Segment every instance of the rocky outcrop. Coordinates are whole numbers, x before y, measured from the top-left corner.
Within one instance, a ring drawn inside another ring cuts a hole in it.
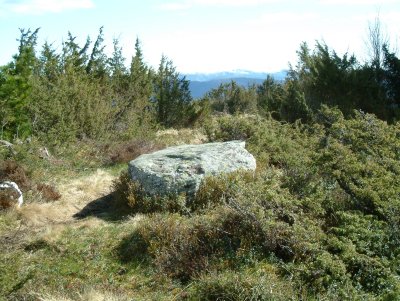
[[[210,175],[214,175],[233,172],[239,170],[243,170],[254,171],[256,167],[256,160],[245,148],[245,141],[229,141],[231,142],[211,143],[196,145],[184,145],[171,147],[149,154],[142,155],[129,163],[129,172],[132,179],[139,182],[147,194],[155,196],[156,195],[162,196],[172,194],[186,193],[189,195],[194,195],[204,177]]]

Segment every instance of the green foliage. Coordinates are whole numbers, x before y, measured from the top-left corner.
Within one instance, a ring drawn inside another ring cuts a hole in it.
[[[246,89],[238,85],[234,80],[229,83],[221,84],[219,87],[208,92],[205,97],[210,103],[213,110],[217,112],[227,113],[231,114],[240,113],[255,113],[257,109],[257,99],[256,88],[255,86],[251,86]]]
[[[253,115],[237,115],[233,116],[229,115],[225,115],[218,118],[211,119],[204,125],[205,131],[210,141],[218,141],[241,140],[245,140],[251,137],[256,131],[258,123],[261,119],[257,116]]]
[[[1,125],[0,139],[26,138],[31,132],[31,121],[27,109],[31,102],[31,88],[30,81],[36,69],[37,61],[35,54],[35,49],[39,28],[34,31],[21,29],[21,36],[19,40],[20,44],[18,49],[18,53],[13,57],[13,61],[7,65],[0,68],[0,118]]]
[[[105,56],[103,41],[103,28],[100,28],[98,36],[89,55],[88,52],[91,42],[89,37],[82,47],[75,42],[76,38],[69,32],[67,41],[63,45],[62,53],[58,55],[51,45],[45,43],[38,61],[36,73],[29,78],[30,94],[30,102],[26,109],[30,119],[34,134],[54,144],[58,144],[84,138],[97,139],[109,139],[116,136],[124,139],[139,135],[140,131],[151,131],[154,126],[150,105],[150,99],[152,91],[152,71],[144,64],[139,42],[136,43],[136,55],[133,59],[130,73],[125,67],[118,41],[114,40],[114,51],[110,60]]]
[[[400,120],[400,107],[399,109],[400,103],[400,59],[393,53],[389,51],[388,47],[385,44],[383,48],[384,59],[383,64],[385,69],[384,70],[385,74],[383,82],[388,95],[389,108],[391,109],[394,120]]]
[[[115,98],[119,110],[116,116],[117,122],[123,131],[126,132],[126,136],[137,136],[142,131],[149,131],[155,122],[153,107],[150,101],[153,90],[153,82],[154,73],[152,69],[145,65],[141,48],[140,42],[137,38],[135,45],[135,55],[132,59],[127,84],[124,81],[119,93],[116,93]]]
[[[70,68],[75,69],[82,71],[86,70],[86,65],[89,59],[89,57],[87,53],[91,43],[90,37],[87,37],[85,44],[81,48],[76,42],[76,36],[73,36],[71,32],[68,32],[68,36],[67,40],[63,44],[63,46],[61,58],[61,62],[64,69]]]
[[[240,173],[208,178],[202,184],[196,196],[185,204],[186,210],[181,212],[190,215],[164,214],[151,217],[132,235],[132,239],[141,241],[142,251],[155,268],[173,278],[194,283],[189,295],[195,298],[221,298],[228,296],[234,300],[252,296],[245,287],[252,287],[243,269],[264,260],[277,269],[279,276],[290,277],[298,298],[341,300],[373,299],[392,295],[399,285],[397,264],[399,256],[398,215],[400,205],[398,201],[399,155],[398,125],[389,125],[371,115],[358,112],[353,113],[356,118],[346,119],[340,111],[323,106],[315,116],[316,123],[311,126],[296,124],[283,124],[270,118],[263,119],[223,116],[214,120],[213,137],[225,138],[219,134],[231,135],[229,130],[220,130],[216,125],[229,124],[230,128],[243,121],[251,131],[247,146],[257,158],[258,168],[256,175]],[[212,280],[217,270],[228,274],[227,269],[232,269],[234,274],[228,282]],[[166,207],[160,211],[172,211]],[[203,285],[209,289],[202,290]]]
[[[210,209],[227,202],[239,187],[240,183],[250,183],[253,179],[253,172],[234,172],[227,175],[223,175],[211,177],[206,177],[201,184],[193,199],[191,199],[188,205],[191,211],[206,210]]]
[[[2,247],[0,292],[9,298],[20,299],[36,287],[44,286],[54,291],[82,291],[87,284],[130,292],[137,290],[147,297],[146,293],[193,300],[397,300],[400,290],[400,151],[400,127],[398,120],[399,59],[385,45],[372,62],[361,66],[354,56],[346,54],[341,57],[324,44],[318,43],[312,52],[304,43],[298,53],[299,61],[283,84],[268,78],[261,86],[244,88],[232,82],[209,92],[203,100],[192,103],[186,79],[181,77],[171,62],[163,56],[158,70],[154,71],[145,64],[139,40],[135,44],[136,52],[128,69],[117,39],[110,59],[105,55],[103,30],[101,27],[93,46],[89,37],[81,47],[70,32],[60,54],[46,42],[37,58],[35,49],[38,31],[22,30],[18,53],[10,64],[0,68],[0,103],[1,139],[23,138],[34,133],[34,138],[0,149],[1,160],[12,159],[28,167],[29,175],[36,178],[52,178],[57,174],[72,175],[101,165],[124,161],[153,147],[139,141],[158,125],[180,127],[195,123],[204,130],[210,141],[247,140],[247,147],[257,159],[257,172],[249,174],[241,172],[206,178],[195,196],[150,197],[124,172],[114,185],[115,193],[112,197],[129,205],[135,217],[95,230],[85,226],[64,232],[55,242],[39,237],[32,231],[32,240],[21,247],[21,242],[9,245],[20,218],[9,211],[0,214],[0,224]],[[7,160],[1,167],[12,180],[23,182],[24,173]],[[38,160],[38,153],[43,144],[50,146],[51,158]],[[131,139],[112,146],[91,144],[92,139],[109,141]],[[36,185],[38,189],[54,194],[49,187]]]
[[[312,111],[309,104],[307,103],[305,93],[301,89],[302,85],[294,81],[287,80],[285,87],[286,89],[286,94],[284,100],[281,105],[280,109],[280,113],[281,119],[285,120],[292,123],[298,120],[300,120],[305,123],[309,122],[312,116]]]
[[[51,85],[48,85],[47,80],[39,77],[33,84],[33,102],[31,108],[31,113],[35,120],[34,129],[36,134],[50,140],[54,143],[62,143],[80,138],[101,138],[109,135],[112,128],[112,121],[115,114],[115,110],[110,101],[111,97],[108,90],[104,89],[99,80],[91,79],[89,75],[71,68],[67,68],[63,74],[56,77]]]
[[[120,176],[119,180],[114,182],[114,187],[117,199],[129,205],[133,213],[149,213],[166,211],[171,212],[179,212],[183,213],[187,212],[186,201],[186,195],[174,195],[162,197],[156,196],[150,196],[146,194],[139,183],[131,180],[131,178],[128,172],[123,172]]]
[[[187,218],[174,215],[168,216],[158,215],[154,215],[151,220],[142,222],[132,237],[138,236],[144,243],[144,247],[141,251],[151,257],[156,268],[171,277],[186,281],[196,274],[205,269],[208,265],[207,256],[211,251],[212,247],[210,244],[213,238],[216,234],[214,229],[204,221],[200,220],[196,221],[188,221]]]
[[[270,114],[276,119],[280,119],[280,114],[282,103],[284,99],[285,95],[285,91],[282,85],[275,81],[271,76],[267,76],[267,78],[257,89],[257,100],[258,112],[266,114]]]
[[[306,43],[302,44],[300,50],[298,51],[299,61],[296,71],[292,69],[289,74],[289,80],[298,81],[306,98],[307,104],[314,109],[319,109],[320,104],[323,103],[332,106],[339,106],[343,112],[348,113],[356,107],[352,103],[357,100],[353,92],[355,87],[352,82],[353,71],[356,67],[357,62],[355,57],[345,54],[342,59],[337,55],[335,51],[330,51],[328,45],[317,43],[313,54],[311,54]]]
[[[278,272],[274,266],[264,263],[260,263],[253,268],[245,269],[244,271],[236,272],[228,270],[218,273],[216,272],[208,274],[202,275],[188,291],[188,298],[191,300],[250,300],[297,300],[296,295],[290,282],[288,279],[279,279]]]
[[[55,82],[57,78],[60,74],[62,70],[60,63],[60,55],[56,53],[55,49],[49,44],[46,41],[43,46],[40,54],[39,59],[38,75],[41,76],[47,80],[49,85]]]
[[[167,57],[162,56],[159,67],[154,79],[154,90],[153,101],[155,105],[157,120],[161,125],[169,127],[178,126],[178,127],[187,124],[188,120],[188,111],[190,103],[192,100],[189,89],[189,82],[177,72],[172,62]]]
[[[320,164],[324,167],[327,174],[335,179],[342,189],[352,197],[357,209],[365,212],[387,217],[389,212],[393,206],[398,206],[398,199],[400,184],[397,177],[400,171],[399,158],[399,127],[390,126],[385,122],[381,121],[372,115],[356,112],[354,119],[346,121],[343,118],[332,124],[327,130],[321,144],[321,151]]]
[[[382,45],[384,49],[374,49],[384,53],[386,63],[377,65],[374,61],[363,66],[358,63],[354,55],[345,54],[340,58],[335,51],[329,49],[327,45],[317,42],[312,54],[306,43],[302,44],[298,53],[298,63],[295,69],[291,67],[285,85],[289,88],[286,100],[290,102],[286,110],[291,108],[290,99],[298,99],[295,103],[304,103],[314,114],[324,104],[331,106],[337,106],[345,116],[350,116],[355,109],[373,113],[382,118],[391,121],[396,118],[393,110],[397,111],[397,107],[392,105],[397,101],[390,97],[391,91],[395,91],[395,83],[398,77],[396,73],[396,57],[388,52],[386,46]],[[292,108],[292,114],[298,114],[305,110],[300,108]],[[299,99],[296,94],[302,96],[303,100]],[[310,120],[299,116],[304,121]],[[286,120],[293,121],[289,116]],[[292,94],[297,97],[290,96]]]
[[[103,27],[100,27],[98,35],[95,42],[94,42],[93,46],[88,62],[86,66],[86,73],[91,75],[97,78],[104,78],[107,73],[106,67],[107,69],[107,57],[104,52],[105,46],[102,45],[104,41]]]

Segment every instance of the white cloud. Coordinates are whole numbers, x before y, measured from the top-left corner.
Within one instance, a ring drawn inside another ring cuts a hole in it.
[[[279,24],[280,28],[286,24],[284,23],[289,23],[292,28],[294,27],[296,23],[303,24],[300,22],[305,22],[310,21],[308,22],[319,20],[320,18],[318,14],[313,12],[304,13],[282,12],[276,13],[270,13],[264,14],[258,19],[252,20],[251,22],[257,25],[275,25]]]
[[[278,0],[181,0],[183,1],[178,1],[165,3],[158,6],[158,8],[166,10],[184,10],[192,8],[201,6],[206,7],[231,7],[252,6],[272,3],[283,2]]]
[[[190,8],[192,6],[188,3],[165,3],[160,5],[159,4],[158,8],[164,10],[172,11],[185,10]]]
[[[7,11],[20,14],[33,14],[54,13],[58,13],[66,10],[79,9],[84,9],[93,8],[94,4],[92,0],[19,0],[8,0],[4,1],[0,1],[0,7],[1,11]]]
[[[192,0],[191,2],[194,4],[206,6],[248,6],[265,4],[269,3],[278,2],[278,0]]]
[[[379,5],[384,5],[396,3],[399,0],[321,0],[319,1],[321,4],[338,5]]]

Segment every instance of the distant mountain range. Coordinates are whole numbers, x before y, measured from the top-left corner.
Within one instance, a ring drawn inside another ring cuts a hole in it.
[[[279,81],[283,81],[287,75],[287,71],[284,70],[279,72],[271,73],[255,72],[243,70],[237,70],[233,71],[212,73],[203,73],[183,74],[190,83],[189,87],[192,95],[195,99],[203,97],[206,93],[212,89],[216,88],[220,85],[224,83],[228,83],[233,80],[238,84],[245,87],[255,84],[257,85],[262,83],[266,79],[268,75],[272,76],[275,80]]]

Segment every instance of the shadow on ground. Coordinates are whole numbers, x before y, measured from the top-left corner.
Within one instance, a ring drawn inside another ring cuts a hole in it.
[[[114,192],[107,195],[92,201],[89,203],[77,213],[72,216],[76,219],[83,219],[89,217],[96,217],[108,221],[117,221],[124,220],[128,215],[132,213],[131,208],[126,204],[122,202],[116,198]]]

